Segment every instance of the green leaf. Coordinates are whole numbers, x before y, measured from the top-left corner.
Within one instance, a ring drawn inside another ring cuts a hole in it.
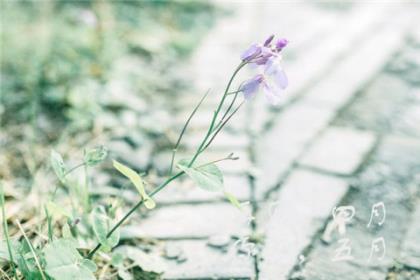
[[[51,150],[50,158],[50,162],[53,169],[56,175],[61,182],[64,183],[65,181],[66,168],[62,157],[59,153],[54,150]]]
[[[145,191],[143,181],[140,175],[135,171],[121,163],[115,160],[113,162],[114,169],[115,168],[121,173],[129,179],[135,186],[137,190],[141,196],[147,209],[151,209],[155,208],[156,205],[154,201]]]
[[[65,223],[62,228],[62,234],[63,238],[69,239],[73,238],[73,235],[72,235],[70,227],[68,223]]]
[[[107,238],[107,234],[111,228],[111,219],[107,215],[103,207],[98,206],[93,209],[91,214],[92,220],[92,224],[94,232],[99,242],[102,246],[104,251],[109,251],[118,244],[120,236],[119,229],[115,230],[111,236]]]
[[[58,239],[49,244],[46,245],[43,251],[46,265],[45,268],[45,272],[51,277],[55,279],[66,280],[71,280],[75,279],[82,280],[94,280],[96,279],[92,271],[93,267],[91,261],[83,259],[72,242],[65,239]]]
[[[219,191],[223,191],[223,175],[219,168],[214,164],[207,164],[200,167],[188,167],[188,161],[183,160],[178,163],[178,167],[183,171],[200,187],[205,190],[215,192]]]
[[[115,267],[117,267],[123,265],[124,257],[122,254],[117,252],[118,253],[113,253],[111,259],[111,264]]]
[[[9,255],[7,240],[0,240],[0,259],[5,259],[3,260],[11,261],[10,258],[10,253]],[[22,246],[19,241],[15,240],[9,240],[10,247],[12,256],[15,262],[19,257],[18,255],[19,249]]]
[[[228,199],[231,204],[239,209],[242,209],[242,207],[239,201],[233,194],[226,192],[224,192],[225,197]]]
[[[97,269],[97,268],[96,264],[92,261],[88,259],[84,259],[81,261],[81,265],[85,267],[90,270],[90,271],[94,273]]]
[[[84,163],[88,166],[93,166],[100,163],[101,162],[106,158],[108,154],[108,150],[103,146],[99,146],[89,150],[85,153],[84,159]]]
[[[50,214],[56,217],[57,218],[61,216],[64,216],[68,218],[73,219],[73,214],[72,216],[71,212],[57,204],[52,201],[48,201],[46,204],[47,209],[49,214]]]

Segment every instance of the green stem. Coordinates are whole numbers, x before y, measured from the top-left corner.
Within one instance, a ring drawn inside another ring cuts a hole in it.
[[[207,140],[210,136],[213,131],[214,125],[216,121],[217,117],[220,112],[221,109],[230,89],[232,83],[234,79],[238,73],[247,63],[245,62],[241,62],[235,70],[230,78],[223,95],[221,100],[213,116],[213,118],[210,125],[206,135],[202,141],[196,152],[193,157],[188,166],[189,167],[191,167],[201,152]]]
[[[132,207],[112,228],[107,234],[106,237],[108,238],[114,233],[116,229],[120,227],[129,217],[133,213],[143,204],[144,200],[140,200],[137,204]],[[171,182],[179,177],[185,173],[181,171],[169,178],[152,191],[148,196],[152,197],[160,191]],[[91,259],[96,252],[100,249],[101,245],[102,244],[98,243],[95,248],[91,250],[86,258]]]
[[[83,162],[69,169],[67,172],[63,174],[63,179],[68,175],[77,169],[81,167],[86,165],[85,162]],[[58,189],[59,185],[57,184],[54,190],[52,196],[52,198],[53,200],[55,196]]]
[[[14,276],[16,280],[18,279],[13,257],[12,248],[9,235],[7,222],[5,212],[5,208],[4,203],[5,205],[4,193],[2,184],[0,182],[0,200],[2,213],[3,225],[3,229],[6,241],[11,266]]]
[[[217,128],[212,136],[205,146],[204,146],[200,152],[201,153],[205,151],[211,144],[220,131],[221,131],[226,124],[240,108],[244,103],[244,101],[242,101],[232,113],[221,123],[219,127],[217,127]]]
[[[205,95],[201,98],[199,102],[194,109],[188,118],[183,127],[176,143],[172,151],[172,155],[170,167],[169,171],[169,175],[173,174],[172,173],[175,157],[177,150],[181,142],[183,136],[191,120],[204,100],[207,96],[209,94],[210,90],[208,90]]]
[[[33,256],[37,267],[41,275],[42,280],[46,280],[46,278],[43,271],[39,260],[34,248],[32,244],[29,240],[26,234],[19,221],[17,219],[16,221],[16,225],[17,223],[18,227],[22,233],[27,244]]]
[[[220,112],[224,102],[229,92],[229,90],[234,79],[238,73],[247,63],[241,62],[235,70],[230,78],[225,90],[222,98],[214,114],[210,125],[206,135],[205,136],[189,164],[188,167],[191,167],[197,158],[202,152],[204,145],[208,146],[209,144],[206,145],[206,143],[209,138],[214,130],[214,125],[216,121],[217,117]],[[106,237],[109,237],[142,205],[144,200],[141,200],[131,208],[112,228],[107,234]],[[165,187],[171,182],[179,177],[185,173],[181,171],[169,178],[152,191],[149,195],[151,198]],[[90,260],[94,255],[101,247],[101,243],[98,243],[89,253],[86,257]],[[222,123],[221,128],[215,132],[219,132],[224,125],[237,110],[236,110],[229,117],[226,121]],[[181,133],[180,138],[181,138],[185,131]],[[184,127],[186,128],[187,123]]]

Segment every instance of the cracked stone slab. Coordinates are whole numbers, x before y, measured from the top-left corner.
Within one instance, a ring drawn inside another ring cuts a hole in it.
[[[320,138],[313,144],[300,161],[300,164],[311,167],[343,175],[350,175],[359,167],[375,142],[375,137],[373,133],[364,131],[358,131],[353,129],[334,127],[326,130]]]
[[[385,25],[381,25],[364,44],[358,46],[358,51],[349,55],[337,65],[327,79],[323,79],[320,83],[307,94],[308,99],[331,107],[337,109],[345,105],[348,101],[356,92],[360,86],[368,82],[372,75],[378,73],[385,64],[388,59],[401,45],[402,38],[408,30],[409,25],[412,24],[415,14],[398,9],[396,15],[389,21]],[[370,63],[365,63],[367,59]],[[358,69],[357,73],[353,69]],[[376,55],[372,56],[373,52]]]
[[[420,271],[420,201],[417,201],[417,209],[413,214],[411,220],[411,224],[409,228],[402,247],[400,254],[400,262],[412,268],[419,269]]]
[[[335,234],[335,241],[326,244],[317,238],[311,245],[311,249],[305,257],[307,261],[304,265],[293,272],[292,279],[318,280],[331,280],[340,279],[345,280],[364,279],[381,280],[385,279],[391,267],[395,265],[401,256],[400,251],[404,242],[408,238],[407,231],[414,218],[411,206],[419,199],[414,196],[420,189],[415,175],[420,173],[420,147],[419,142],[409,138],[388,136],[383,141],[373,156],[369,165],[360,175],[359,179],[354,182],[357,192],[350,192],[343,201],[341,205],[353,205],[356,211],[355,217],[346,229],[345,237],[350,240],[352,260],[334,262],[333,259],[340,245],[336,241],[341,237]],[[386,219],[381,226],[376,224],[372,227],[367,227],[371,218],[373,205],[379,202],[383,202],[386,209]],[[375,258],[369,261],[373,241],[381,237],[385,240],[386,250],[383,258]],[[412,246],[412,242],[418,242],[418,236],[414,236],[406,246]]]
[[[279,116],[277,121],[264,137],[257,142],[256,151],[257,166],[260,174],[256,179],[256,192],[257,198],[262,198],[266,192],[272,188],[291,166],[312,138],[323,128],[328,124],[334,113],[330,110],[314,107],[307,104],[299,103],[290,107],[283,114]]]
[[[234,240],[232,240],[225,251],[208,246],[204,240],[184,240],[180,241],[165,241],[166,245],[177,246],[182,252],[182,260],[165,260],[165,273],[161,276],[165,279],[254,279],[255,275],[253,259],[243,254],[239,254],[234,245]]]
[[[267,224],[263,225],[266,229],[266,237],[265,246],[262,252],[262,261],[260,265],[260,275],[261,279],[284,279],[294,266],[302,250],[311,243],[313,236],[322,226],[324,222],[329,216],[333,207],[337,205],[348,190],[348,183],[343,179],[298,169],[294,171],[280,189],[273,213]]]
[[[155,209],[155,210],[148,212],[148,216],[135,221],[130,225],[123,227],[121,233],[121,237],[125,239],[134,238],[178,239],[193,238],[204,238],[218,234],[222,234],[234,236],[241,235],[245,235],[249,233],[248,218],[250,214],[250,208],[245,205],[241,211],[228,203],[208,203],[206,204],[187,204],[173,205]],[[157,202],[159,199],[159,193],[156,197]]]

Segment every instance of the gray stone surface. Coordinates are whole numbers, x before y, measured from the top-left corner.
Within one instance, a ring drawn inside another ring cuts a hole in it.
[[[272,215],[267,224],[262,226],[266,226],[266,237],[265,244],[262,254],[262,260],[260,264],[260,275],[261,279],[284,279],[295,264],[302,250],[311,243],[313,237],[323,224],[323,222],[330,214],[333,207],[337,205],[348,190],[348,186],[345,180],[324,175],[317,174],[309,171],[296,170],[290,176],[280,190],[276,202],[276,206]]]
[[[365,130],[371,130],[379,132],[385,132],[393,129],[392,124],[396,119],[400,118],[406,108],[412,94],[412,89],[402,78],[396,75],[392,75],[386,73],[380,75],[371,82],[355,100],[352,104],[343,111],[335,122],[338,125],[350,125]],[[386,92],[386,98],[384,98],[384,92]]]
[[[357,169],[373,146],[375,141],[375,137],[372,133],[368,132],[359,131],[347,128],[331,127],[324,132],[315,142],[308,151],[306,151],[303,157],[299,162],[303,165],[343,175],[350,175]]]
[[[238,254],[233,242],[228,246],[228,250],[224,252],[214,248],[207,246],[205,242],[197,240],[198,241],[190,240],[188,241],[168,241],[166,243],[175,244],[184,251],[186,260],[182,263],[172,260],[166,261],[165,265],[166,269],[163,275],[163,279],[254,279],[255,275],[253,259],[242,254]]]
[[[318,239],[314,241],[307,257],[307,261],[303,268],[295,270],[292,274],[296,279],[309,279],[313,280],[322,279],[328,280],[339,279],[349,280],[358,279],[365,279],[380,280],[385,279],[389,268],[397,263],[402,242],[405,238],[411,216],[411,206],[419,199],[412,193],[418,193],[419,186],[412,184],[414,177],[420,170],[420,159],[416,154],[420,153],[420,143],[411,139],[395,137],[387,137],[379,148],[371,163],[361,175],[356,186],[359,191],[350,193],[340,205],[353,205],[357,212],[352,223],[347,226],[346,236],[351,242],[353,260],[336,262],[332,261],[338,247],[337,239],[328,245],[325,244]],[[370,218],[373,204],[383,202],[386,208],[386,219],[382,226],[367,227]],[[382,260],[376,259],[368,261],[373,240],[379,237],[384,237],[386,248],[386,254]]]
[[[416,209],[413,214],[411,218],[411,224],[409,227],[408,231],[401,249],[400,258],[400,262],[412,268],[420,270],[420,200],[418,200],[416,204]]]
[[[130,225],[123,227],[121,234],[122,238],[147,238],[170,239],[195,238],[205,238],[217,234],[224,234],[236,236],[249,234],[250,230],[248,226],[247,219],[250,209],[245,206],[242,211],[227,203],[212,203],[206,204],[189,205],[187,204],[163,207],[149,212],[148,216],[135,221]],[[156,195],[157,202],[160,195]]]
[[[264,137],[258,140],[256,145],[256,167],[260,170],[260,174],[256,179],[256,192],[257,198],[261,198],[265,195],[267,191],[274,187],[297,158],[304,148],[315,135],[323,128],[324,128],[332,117],[333,112],[320,108],[315,108],[306,104],[299,103],[290,107],[280,116],[277,121]]]

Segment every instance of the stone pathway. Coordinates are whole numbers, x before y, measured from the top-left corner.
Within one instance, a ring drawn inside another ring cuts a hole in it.
[[[234,15],[222,19],[198,49],[187,70],[196,88],[196,94],[187,93],[177,104],[179,118],[174,119],[174,128],[178,128],[202,94],[211,86],[213,93],[192,124],[181,154],[188,156],[197,146],[211,117],[212,107],[228,76],[237,63],[240,51],[250,43],[273,33],[287,37],[291,43],[286,53],[285,66],[291,84],[278,108],[268,108],[263,99],[257,99],[238,114],[205,158],[215,159],[233,152],[240,157],[239,161],[219,166],[225,173],[226,188],[242,201],[250,201],[243,211],[239,211],[218,195],[202,191],[186,180],[171,185],[155,197],[159,208],[141,216],[123,229],[122,237],[158,240],[158,245],[148,248],[150,256],[155,255],[164,272],[163,279],[409,279],[419,279],[420,261],[419,237],[420,165],[420,35],[416,29],[415,4],[386,4],[358,2],[334,6],[304,2],[255,2],[230,2],[229,7],[236,11]],[[330,240],[322,239],[332,221],[332,208],[349,204],[356,208],[355,218],[347,228],[346,235],[351,241],[354,260],[337,262],[332,260],[338,245],[338,236],[333,234]],[[367,228],[372,205],[382,201],[388,210],[384,227]],[[386,256],[379,262],[367,262],[372,242],[377,236],[386,239]],[[152,168],[163,174],[168,170],[169,151],[159,151],[153,158]]]

